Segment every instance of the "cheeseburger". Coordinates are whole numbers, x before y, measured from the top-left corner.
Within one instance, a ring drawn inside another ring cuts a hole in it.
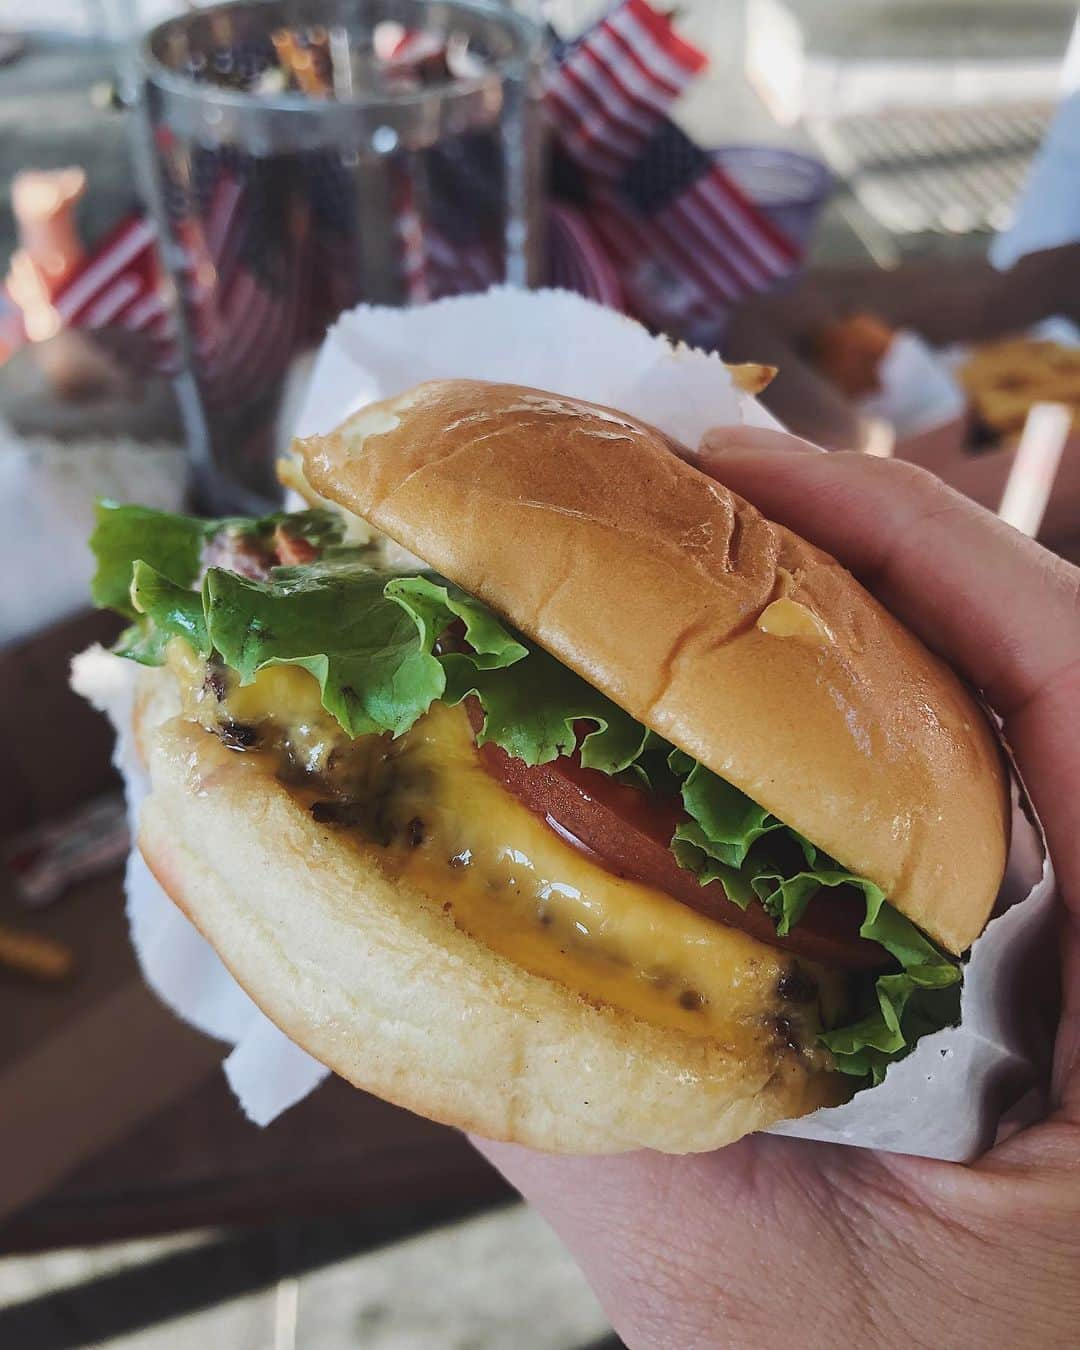
[[[440,1121],[553,1152],[702,1151],[874,1085],[923,1035],[957,1021],[963,954],[986,924],[1007,854],[1008,788],[993,730],[966,687],[834,561],[695,468],[663,433],[611,409],[512,385],[441,380],[369,408],[298,447],[311,509],[254,519],[203,520],[102,503],[96,533],[95,599],[132,620],[116,650],[141,664],[134,731],[152,780],[138,843],[155,875],[263,1011],[294,1040],[352,1083]]]

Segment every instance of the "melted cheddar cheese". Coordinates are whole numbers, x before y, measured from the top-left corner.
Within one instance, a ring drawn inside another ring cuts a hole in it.
[[[402,738],[368,737],[353,742],[321,705],[316,681],[299,667],[267,667],[250,685],[208,680],[205,669],[182,644],[173,644],[168,662],[185,690],[185,714],[220,734],[222,727],[256,728],[259,736],[247,749],[278,754],[277,770],[320,819],[352,826],[365,846],[378,843],[383,866],[438,904],[463,931],[524,969],[653,1023],[700,1037],[721,1038],[737,1049],[771,1038],[814,1058],[819,1006],[836,1008],[841,979],[800,961],[800,978],[787,986],[816,987],[820,998],[794,1004],[780,992],[795,963],[790,955],[712,920],[650,886],[617,877],[558,836],[482,768],[465,711],[437,704]],[[334,790],[346,784],[348,800],[318,800],[329,782]]]

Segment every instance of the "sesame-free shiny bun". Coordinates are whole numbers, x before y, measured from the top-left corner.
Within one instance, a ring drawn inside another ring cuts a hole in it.
[[[950,951],[963,952],[984,927],[1001,882],[1008,844],[1007,781],[995,736],[980,706],[958,678],[831,557],[778,524],[685,460],[663,433],[617,411],[534,389],[475,381],[434,381],[356,413],[334,433],[302,442],[306,478],[320,494],[355,513],[489,606],[634,716],[746,793],[849,869],[878,883],[894,906]]]

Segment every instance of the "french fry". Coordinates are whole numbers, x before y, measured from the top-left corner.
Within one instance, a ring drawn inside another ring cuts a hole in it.
[[[770,384],[777,374],[777,367],[755,363],[727,364],[728,369],[737,388],[751,395],[756,395],[761,392]]]
[[[68,946],[50,937],[0,924],[0,970],[6,970],[43,983],[52,984],[62,982],[71,976],[75,967],[74,953]]]
[[[1059,403],[1070,409],[1074,427],[1080,426],[1080,350],[1047,340],[1015,338],[978,346],[957,371],[957,377],[966,391],[981,422],[994,431],[1005,434],[1019,432],[1024,425],[1030,410],[1039,403]]]

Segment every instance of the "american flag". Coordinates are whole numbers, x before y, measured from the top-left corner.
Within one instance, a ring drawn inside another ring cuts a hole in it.
[[[76,273],[51,296],[51,306],[62,326],[96,330],[114,327],[145,335],[147,339],[147,365],[167,370],[173,367],[175,325],[163,292],[156,246],[156,232],[145,216],[134,210],[111,230]]]
[[[627,305],[617,266],[584,212],[568,203],[553,201],[548,204],[547,217],[548,261],[547,280],[550,285],[577,292],[612,309],[626,311]]]
[[[682,336],[709,336],[730,304],[787,276],[799,262],[796,249],[709,155],[682,133],[669,117],[673,104],[705,68],[706,58],[645,0],[623,0],[574,43],[561,45],[546,77],[545,104],[557,151],[552,195],[547,208],[547,280]],[[180,153],[161,129],[158,153],[166,167],[166,200],[193,356],[206,398],[221,402],[271,393],[295,351],[317,340],[335,314],[364,298],[357,249],[354,177],[333,151],[257,159],[224,149]],[[389,164],[394,237],[404,299],[411,303],[485,288],[502,279],[502,151],[498,135],[476,132]],[[94,329],[114,324],[147,335],[155,366],[176,362],[176,332],[155,250],[155,232],[150,220],[135,213],[122,221],[53,300],[61,323]],[[394,61],[432,58],[430,34],[402,32],[395,40]],[[271,56],[242,49],[222,60],[233,78],[264,70]]]
[[[483,133],[462,137],[425,152],[420,168],[430,209],[421,210],[409,168],[403,165],[395,185],[396,224],[408,297],[411,303],[484,289],[504,279],[502,234],[503,178],[502,151],[497,136]],[[613,308],[625,308],[616,266],[584,213],[568,203],[553,198],[547,203],[544,232],[547,246],[544,272],[546,284],[573,290]]]
[[[191,193],[174,183],[165,195],[180,263],[180,284],[197,371],[206,397],[215,400],[257,395],[280,376],[288,360],[302,315],[306,288],[304,274],[305,240],[302,220],[287,256],[279,247],[275,254],[260,233],[251,203],[258,194],[227,161],[219,165],[201,211]],[[166,281],[159,259],[157,229],[148,217],[135,210],[121,220],[88,255],[81,266],[49,299],[60,325],[85,330],[119,329],[145,336],[144,366],[168,372],[178,368],[177,330]]]
[[[182,291],[195,364],[205,396],[214,402],[249,401],[263,395],[282,378],[303,327],[307,300],[310,221],[303,204],[298,210],[286,185],[275,176],[265,180],[266,162],[251,159],[238,168],[224,157],[202,213],[195,212],[187,200],[173,206],[173,228],[182,258]]]
[[[675,101],[704,68],[705,56],[675,33],[670,21],[642,0],[625,0],[578,41],[549,72],[546,87],[547,110],[561,150],[581,170],[585,185],[585,213],[622,270],[636,283],[654,274],[665,278],[663,289],[681,291],[680,307],[722,308],[789,275],[799,260],[796,248],[743,193],[707,152],[696,146],[667,116]]]
[[[638,156],[657,122],[707,65],[705,56],[676,33],[669,20],[641,0],[625,0],[565,51],[560,60],[549,69],[544,87],[549,118],[563,147],[589,174],[614,183],[621,177],[628,163]]]
[[[414,161],[401,163],[397,171],[401,186],[398,231],[403,243],[403,261],[409,299],[428,299],[483,290],[503,279],[503,172],[502,151],[497,132],[476,132],[457,137],[420,153]]]

